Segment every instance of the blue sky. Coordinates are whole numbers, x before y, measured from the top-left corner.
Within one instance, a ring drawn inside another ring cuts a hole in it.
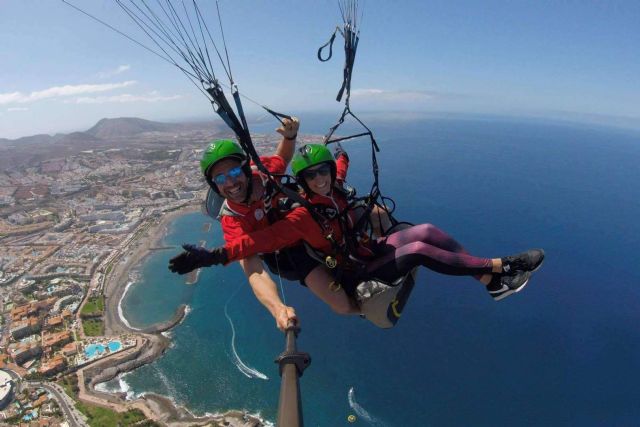
[[[640,127],[640,1],[389,1],[359,0],[363,15],[361,38],[352,85],[352,106],[355,111],[443,112],[546,117]],[[117,34],[56,0],[0,0],[0,139],[36,134],[86,130],[103,117],[135,116],[155,120],[176,120],[211,117],[211,108],[206,98],[176,69]],[[316,49],[326,41],[340,19],[337,1],[277,1],[220,0],[220,6],[235,79],[244,94],[276,110],[303,116],[304,111],[340,110],[334,98],[341,81],[343,56],[340,44],[329,64],[316,60]],[[72,1],[76,4],[150,45],[135,29],[112,0]],[[199,1],[208,11],[212,3],[206,0]]]

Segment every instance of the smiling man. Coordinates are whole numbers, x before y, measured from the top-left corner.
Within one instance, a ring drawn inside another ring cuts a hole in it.
[[[220,219],[225,242],[231,242],[241,238],[248,233],[266,228],[274,218],[272,214],[275,208],[277,190],[247,157],[239,144],[231,140],[217,140],[208,145],[204,153],[200,165],[203,173],[212,190],[225,199],[220,212]],[[297,320],[294,309],[284,304],[278,295],[277,286],[263,265],[262,259],[255,255],[241,260],[240,264],[257,298],[275,318],[277,327],[283,330],[291,320]],[[298,118],[283,119],[283,125],[276,131],[283,136],[273,156],[261,156],[260,161],[271,174],[284,174],[287,167],[293,156],[299,125]],[[306,276],[317,264],[312,260],[296,259],[296,266],[300,275]],[[206,264],[194,262],[193,267]]]

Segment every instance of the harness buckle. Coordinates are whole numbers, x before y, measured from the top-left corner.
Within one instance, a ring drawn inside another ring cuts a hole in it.
[[[329,283],[329,289],[334,292],[338,292],[341,288],[341,284],[334,281],[333,281]]]
[[[332,269],[336,268],[337,264],[337,259],[331,256],[327,256],[325,259],[325,263],[327,267]]]

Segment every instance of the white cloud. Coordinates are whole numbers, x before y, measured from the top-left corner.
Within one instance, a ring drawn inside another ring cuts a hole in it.
[[[3,93],[5,94],[0,93],[0,105],[5,104],[7,104],[17,102],[25,96],[20,93],[21,92],[15,92],[11,93]]]
[[[405,91],[401,90],[395,91],[371,88],[372,89],[360,89],[352,90],[351,97],[367,100],[383,101],[404,102],[431,101],[441,96],[437,92],[417,90],[411,91]]]
[[[121,65],[114,69],[98,73],[97,76],[99,78],[106,78],[118,75],[131,69],[130,65]]]
[[[126,94],[110,96],[88,97],[81,97],[71,101],[67,101],[68,103],[85,104],[94,104],[117,103],[124,103],[145,102],[149,103],[158,102],[162,102],[174,100],[181,98],[181,95],[164,96],[160,96],[155,91],[146,95],[138,95]]]
[[[7,108],[8,113],[9,112],[14,112],[27,111],[30,109],[26,107],[9,107],[11,108]]]
[[[34,91],[29,94],[25,94],[18,92],[0,94],[0,105],[16,103],[28,103],[41,100],[93,93],[110,91],[130,86],[136,84],[136,81],[125,81],[118,83],[96,84],[68,85],[56,86],[40,91]]]

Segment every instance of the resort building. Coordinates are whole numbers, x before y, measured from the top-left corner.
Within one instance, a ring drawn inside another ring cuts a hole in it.
[[[0,410],[4,409],[9,403],[12,398],[13,394],[13,383],[12,378],[9,373],[3,370],[0,370]]]
[[[19,339],[31,335],[40,331],[42,326],[42,323],[39,318],[35,317],[31,317],[26,319],[13,322],[10,332],[14,339]]]
[[[32,406],[35,408],[39,408],[40,407],[44,404],[49,401],[49,398],[47,394],[42,394],[44,395],[40,395],[36,400],[32,402]]]
[[[11,311],[11,318],[13,322],[15,322],[31,316],[36,316],[40,311],[49,310],[53,306],[56,301],[56,298],[50,298],[40,301],[31,301],[30,303],[15,307]]]
[[[46,319],[44,329],[48,330],[63,326],[63,319],[61,315],[57,315],[59,316],[53,316]]]
[[[77,345],[75,342],[71,342],[67,344],[61,349],[62,354],[67,357],[75,356],[78,352]]]
[[[72,339],[71,333],[69,330],[51,334],[44,333],[42,339],[42,346],[45,352],[49,353],[55,348],[63,345],[69,343]]]
[[[38,342],[20,343],[13,343],[8,346],[8,352],[10,356],[16,364],[21,364],[29,360],[36,358],[42,354],[42,348]]]
[[[50,359],[43,360],[40,367],[38,371],[42,374],[46,376],[51,376],[63,371],[67,365],[66,359],[61,355],[57,355]]]

